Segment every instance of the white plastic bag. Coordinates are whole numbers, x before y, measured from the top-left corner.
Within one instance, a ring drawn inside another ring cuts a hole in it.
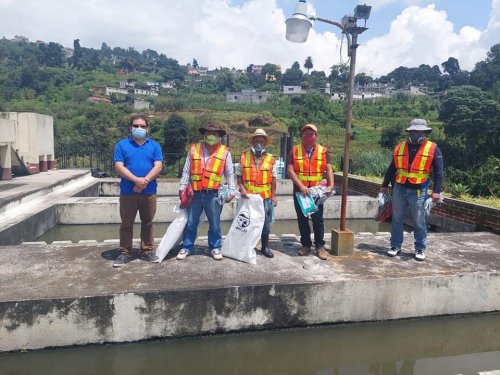
[[[172,221],[168,227],[166,232],[156,250],[156,255],[159,259],[160,263],[167,256],[168,252],[178,244],[182,239],[183,232],[188,220],[188,214],[187,209],[179,209],[176,207],[174,207],[174,212],[178,212],[176,218]]]
[[[260,239],[264,223],[265,215],[264,211],[263,200],[261,196],[257,194],[248,194],[248,198],[239,199],[237,209],[237,213],[232,223],[221,249],[222,254],[226,257],[232,258],[240,261],[252,264],[256,264],[256,256],[255,247]]]

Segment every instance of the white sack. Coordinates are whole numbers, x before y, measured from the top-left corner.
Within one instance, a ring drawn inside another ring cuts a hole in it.
[[[248,263],[252,264],[256,264],[256,255],[255,248],[260,239],[264,223],[265,216],[262,197],[257,194],[248,194],[248,198],[242,198],[238,200],[237,212],[222,246],[221,251],[224,256]]]
[[[156,250],[156,255],[159,259],[160,262],[167,256],[168,252],[178,244],[182,239],[183,232],[188,220],[188,214],[187,209],[179,209],[176,218],[172,221],[168,227],[166,232]]]

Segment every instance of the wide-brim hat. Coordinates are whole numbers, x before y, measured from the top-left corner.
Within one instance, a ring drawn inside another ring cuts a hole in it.
[[[266,139],[266,145],[268,145],[272,143],[272,138],[266,134],[265,130],[258,128],[260,129],[256,129],[254,133],[248,138],[249,143],[251,143],[253,142],[253,138],[258,136],[265,137]]]
[[[407,131],[424,131],[429,132],[433,129],[429,127],[428,128],[428,124],[426,120],[422,119],[414,119],[410,122],[409,126],[410,125],[406,130]]]
[[[220,137],[226,135],[226,131],[222,129],[221,128],[217,123],[213,122],[209,122],[203,127],[201,127],[197,130],[203,135],[208,131],[217,131]]]
[[[311,124],[308,124],[304,125],[301,131],[301,135],[305,130],[310,129],[317,133],[318,133],[317,127],[315,125]]]

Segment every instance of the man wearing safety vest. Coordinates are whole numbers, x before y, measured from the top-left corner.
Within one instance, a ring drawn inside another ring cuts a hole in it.
[[[226,133],[216,122],[211,121],[204,127],[197,129],[204,137],[202,142],[192,144],[186,158],[179,189],[179,196],[190,183],[194,193],[192,204],[188,209],[188,220],[183,233],[183,247],[177,255],[177,260],[182,260],[193,253],[200,216],[204,210],[209,223],[208,236],[208,245],[211,256],[216,260],[221,260],[223,257],[220,250],[222,239],[220,220],[222,206],[219,202],[218,191],[219,186],[225,179],[230,193],[224,202],[229,203],[234,197],[234,188],[233,164],[230,149],[220,143],[221,139]]]
[[[435,143],[429,141],[425,138],[432,130],[428,125],[426,120],[420,119],[413,119],[406,130],[408,134],[407,139],[396,146],[393,153],[393,159],[386,172],[380,192],[385,193],[391,181],[393,186],[393,193],[392,202],[393,208],[391,230],[391,249],[387,251],[387,255],[393,257],[400,253],[403,240],[404,217],[409,208],[413,223],[415,255],[415,259],[421,261],[425,259],[426,240],[427,234],[426,215],[424,204],[427,199],[427,192],[429,181],[428,175],[432,170],[434,178],[433,192],[431,196],[433,201],[439,201],[443,179],[443,161],[441,152]]]
[[[311,238],[311,233],[308,217],[304,216],[295,193],[299,192],[306,196],[310,193],[309,188],[317,185],[326,177],[328,193],[330,195],[334,188],[334,179],[330,156],[326,147],[316,143],[318,137],[316,125],[310,124],[306,124],[302,129],[301,133],[302,143],[293,147],[287,159],[287,171],[294,184],[293,193],[294,205],[298,221],[298,224],[301,237],[300,239],[302,247],[298,252],[298,256],[306,256],[311,250],[312,243]],[[314,240],[316,255],[323,260],[327,260],[327,254],[324,248],[325,243],[324,238],[323,204],[320,204],[317,211],[311,215],[314,234]]]
[[[257,129],[249,140],[251,146],[249,150],[242,153],[240,160],[240,164],[236,173],[241,195],[244,198],[248,198],[248,194],[259,194],[263,199],[265,217],[264,224],[261,236],[261,251],[263,255],[270,258],[275,256],[268,247],[271,224],[271,214],[274,208],[277,204],[276,193],[276,178],[277,174],[275,166],[275,160],[274,156],[266,152],[266,147],[273,142],[263,129]]]

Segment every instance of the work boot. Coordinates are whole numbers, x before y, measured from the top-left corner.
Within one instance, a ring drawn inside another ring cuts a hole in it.
[[[271,251],[268,246],[269,240],[269,236],[267,233],[266,235],[262,234],[261,237],[261,251],[263,255],[269,258],[273,258],[274,256],[274,255]]]

